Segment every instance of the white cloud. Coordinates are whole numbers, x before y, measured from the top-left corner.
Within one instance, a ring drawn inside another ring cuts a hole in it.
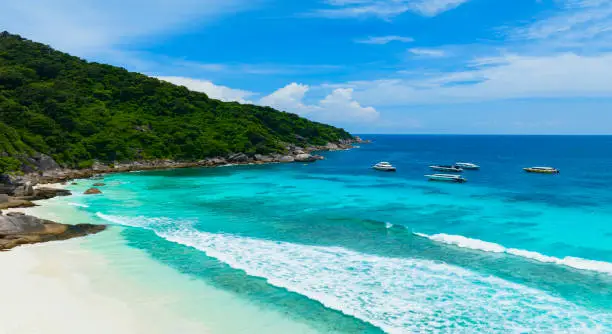
[[[353,88],[339,88],[334,90],[322,100],[318,103],[321,109],[317,111],[322,119],[327,119],[336,121],[353,122],[357,123],[374,121],[379,117],[379,113],[372,107],[363,107],[358,102],[353,99]]]
[[[159,76],[158,79],[172,83],[177,85],[184,86],[193,91],[206,93],[211,98],[227,102],[232,101],[252,104],[253,102],[246,99],[247,98],[256,95],[256,93],[244,90],[234,89],[224,86],[216,85],[210,81],[194,79],[193,78],[170,76]]]
[[[435,16],[441,13],[456,8],[469,0],[372,0],[329,0],[325,2],[334,8],[322,9],[317,11],[312,14],[330,18],[346,18],[368,16],[373,16],[388,19],[407,12],[412,12],[424,16]]]
[[[275,108],[300,114],[306,114],[312,111],[313,107],[305,105],[303,102],[305,95],[309,90],[309,86],[295,83],[292,83],[275,91],[269,95],[262,98],[259,102],[260,104],[275,107]]]
[[[354,124],[371,122],[377,120],[380,114],[372,107],[364,107],[353,98],[353,88],[339,88],[335,89],[323,99],[316,104],[305,104],[304,99],[310,87],[302,84],[292,83],[259,100],[259,104],[266,105],[282,110],[296,113],[300,115],[317,121],[347,124]]]
[[[442,57],[446,56],[446,52],[442,50],[437,49],[419,48],[412,48],[407,51],[417,56],[428,57]]]
[[[462,102],[473,102],[508,99],[539,98],[579,98],[612,97],[612,88],[610,84],[612,76],[612,53],[589,56],[582,56],[572,53],[566,53],[547,56],[526,56],[510,55],[486,61],[483,67],[477,67],[473,70],[452,72],[432,77],[413,80],[397,79],[354,83],[356,97],[361,101],[378,107],[423,104],[442,104]]]
[[[390,36],[375,36],[377,37],[370,36],[364,39],[357,40],[355,41],[356,43],[367,44],[377,44],[381,45],[383,44],[387,44],[394,41],[406,43],[412,42],[415,40],[411,37],[407,37],[392,35]]]

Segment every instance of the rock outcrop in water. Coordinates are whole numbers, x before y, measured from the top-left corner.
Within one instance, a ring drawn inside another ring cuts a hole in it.
[[[104,230],[107,226],[101,225],[84,224],[72,225],[59,224],[55,222],[38,218],[20,213],[10,213],[6,215],[0,215],[0,251],[10,249],[23,244],[28,244],[59,240],[64,240],[96,233]]]
[[[95,188],[91,188],[87,189],[84,193],[86,195],[96,194],[100,194],[102,193],[99,189]]]

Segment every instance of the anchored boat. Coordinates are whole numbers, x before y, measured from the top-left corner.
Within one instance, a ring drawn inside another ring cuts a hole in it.
[[[371,167],[376,170],[390,172],[394,172],[396,171],[396,167],[392,166],[389,162],[380,162]]]
[[[441,181],[448,182],[463,183],[467,181],[468,180],[464,178],[459,175],[447,174],[435,174],[431,175],[424,175],[429,178],[430,181]]]
[[[446,172],[453,172],[458,173],[463,171],[464,170],[460,167],[455,165],[431,165],[433,166],[429,166],[432,170]]]
[[[523,168],[523,170],[529,173],[533,173],[552,174],[557,174],[561,172],[557,169],[552,167],[529,167],[527,168]]]
[[[480,166],[473,163],[460,162],[456,162],[454,166],[456,166],[466,170],[476,170],[480,169]]]

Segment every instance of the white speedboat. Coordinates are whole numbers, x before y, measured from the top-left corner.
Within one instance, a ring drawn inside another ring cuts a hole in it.
[[[459,162],[455,163],[455,167],[456,166],[466,170],[476,170],[480,169],[480,166],[473,163]]]
[[[390,172],[394,172],[396,171],[396,167],[392,166],[389,162],[380,162],[376,164],[375,164],[372,168],[376,170]]]
[[[424,175],[429,178],[430,181],[441,181],[448,182],[463,183],[467,181],[468,180],[458,175],[448,174],[434,174],[432,175]]]
[[[431,165],[433,166],[429,166],[432,170],[444,172],[461,172],[464,170],[463,169],[457,166],[453,165]]]

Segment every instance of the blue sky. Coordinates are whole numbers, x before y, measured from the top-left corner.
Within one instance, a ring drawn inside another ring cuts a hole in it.
[[[212,97],[224,100],[267,105],[346,128],[357,133],[431,133],[612,134],[612,0],[302,0],[148,0],[4,0],[0,18],[0,28],[47,44],[87,59],[121,66],[208,93]]]

